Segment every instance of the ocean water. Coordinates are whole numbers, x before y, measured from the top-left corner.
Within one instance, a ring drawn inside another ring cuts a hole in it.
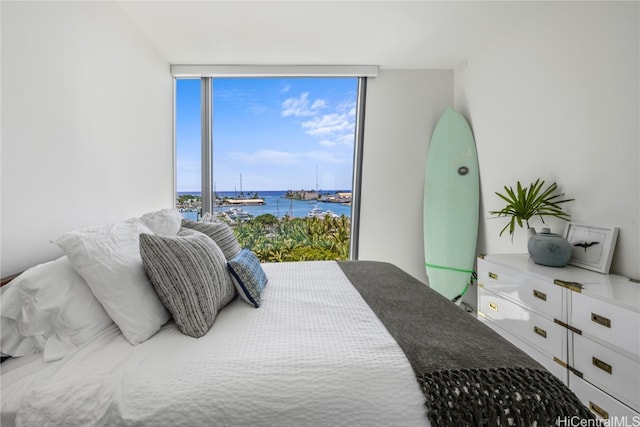
[[[337,203],[333,203],[313,201],[293,200],[284,198],[286,191],[265,191],[258,192],[258,196],[265,201],[265,205],[253,206],[241,206],[244,211],[255,217],[264,214],[269,213],[277,217],[283,217],[287,215],[294,217],[306,217],[312,208],[317,207],[323,211],[329,210],[338,215],[344,215],[350,218],[351,214],[351,206]],[[239,193],[233,192],[217,192],[219,198],[225,196],[231,198],[237,198]],[[197,220],[197,212],[182,212],[183,216],[188,219]],[[215,211],[222,212],[229,211],[230,206],[220,206],[214,208]],[[349,192],[350,190],[323,191],[322,194],[332,194],[336,192]],[[190,194],[200,196],[200,192],[178,192],[178,195]],[[250,198],[254,196],[255,191],[246,191],[245,197]]]

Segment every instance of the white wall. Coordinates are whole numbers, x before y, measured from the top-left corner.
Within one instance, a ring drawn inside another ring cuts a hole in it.
[[[424,264],[423,233],[422,229],[424,174],[427,153],[432,131],[442,112],[453,104],[453,71],[403,70],[381,70],[378,77],[368,80],[365,119],[359,251],[359,259],[391,262],[422,281],[427,282]]]
[[[521,180],[527,184],[538,177],[558,183],[567,196],[577,199],[566,206],[574,221],[589,224],[613,224],[621,228],[612,266],[612,272],[640,279],[640,87],[639,4],[635,2],[610,3],[550,2],[540,15],[530,17],[529,26],[520,24],[501,39],[477,51],[454,71],[396,70],[383,69],[377,78],[368,80],[360,241],[360,258],[392,262],[426,283],[423,263],[422,200],[424,166],[431,132],[442,111],[452,104],[451,85],[453,85],[453,105],[466,116],[473,128],[479,155],[481,182],[479,253],[526,253],[526,233],[522,230],[511,240],[508,235],[498,236],[505,220],[490,218],[488,211],[503,207],[494,192]],[[553,232],[564,233],[564,221],[549,220]],[[475,288],[471,288],[463,299],[475,306]],[[541,227],[537,219],[531,226]]]
[[[529,25],[522,25],[495,43],[475,52],[455,75],[455,106],[467,116],[473,128],[479,155],[481,182],[481,222],[478,251],[486,253],[526,252],[525,231],[519,230],[512,243],[507,234],[498,236],[505,219],[490,219],[489,211],[503,207],[494,192],[519,180],[527,184],[539,177],[549,182],[556,181],[566,196],[577,200],[566,205],[573,221],[588,224],[610,224],[620,226],[620,232],[610,272],[640,278],[640,157],[639,63],[640,53],[639,2],[610,3],[604,2],[549,2],[543,12],[530,18]],[[552,231],[562,234],[565,224],[561,221],[551,221]],[[541,222],[537,221],[531,225],[539,228]]]
[[[108,2],[3,2],[1,6],[2,41],[1,176],[1,275],[5,276],[61,254],[50,241],[70,229],[137,216],[147,211],[173,206],[172,83],[167,62],[151,47],[116,4]]]

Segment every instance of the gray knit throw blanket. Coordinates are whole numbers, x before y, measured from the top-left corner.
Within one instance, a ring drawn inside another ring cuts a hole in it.
[[[340,261],[340,267],[403,350],[412,366],[426,399],[426,414],[433,427],[449,426],[453,427],[556,426],[559,421],[575,417],[589,419],[595,418],[569,388],[551,373],[488,327],[416,279],[391,264],[365,261]]]
[[[541,426],[556,426],[560,420],[593,418],[592,414],[581,403],[573,393],[567,393],[566,387],[551,372],[530,368],[515,367],[511,368],[467,369],[443,370],[417,376],[422,390],[426,398],[427,416],[433,426],[485,427],[500,426],[510,426],[529,427],[534,425]]]

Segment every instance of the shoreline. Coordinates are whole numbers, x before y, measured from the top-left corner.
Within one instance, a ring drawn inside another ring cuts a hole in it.
[[[331,210],[338,210],[337,215],[345,215],[350,217],[351,200],[352,192],[342,190],[320,191],[301,190],[297,191],[287,190],[272,190],[263,192],[246,192],[239,194],[235,191],[231,192],[216,192],[216,197],[212,209],[221,213],[233,213],[229,210],[234,210],[238,213],[243,215],[247,213],[252,216],[258,216],[262,214],[269,213],[277,217],[282,217],[286,215],[293,217],[300,217],[309,215],[314,207],[317,214],[319,203],[331,204],[325,208],[331,216],[335,213]],[[176,195],[176,202],[175,206],[181,213],[199,213],[202,209],[201,192],[178,191]],[[253,195],[247,198],[246,194]]]

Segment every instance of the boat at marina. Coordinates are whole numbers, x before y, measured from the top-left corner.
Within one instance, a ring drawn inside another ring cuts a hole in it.
[[[241,199],[236,191],[216,192],[212,209],[212,213],[220,218],[219,219],[228,222],[232,219],[224,217],[231,208],[239,208],[254,218],[266,214],[271,214],[278,218],[282,218],[286,216],[290,218],[307,218],[309,212],[314,206],[318,206],[322,211],[330,210],[339,216],[351,217],[351,206],[336,202],[328,203],[324,200],[300,200],[286,197],[287,190],[278,190],[268,191],[260,191],[259,197],[265,203],[237,205],[225,204],[224,199]],[[184,216],[195,221],[199,219],[202,206],[200,199],[200,193],[195,192],[179,193],[176,199],[176,207],[182,211]],[[195,199],[192,204],[177,199],[185,195],[192,195],[188,200]],[[336,190],[331,193],[336,195]],[[246,216],[240,212],[240,216]]]
[[[243,208],[237,207],[232,207],[224,213],[233,221],[237,222],[241,222],[249,220],[252,218],[252,215],[242,209]]]
[[[339,216],[330,210],[323,210],[321,209],[317,206],[316,206],[310,210],[307,216],[310,217],[323,219],[328,216],[333,218],[337,218]]]

